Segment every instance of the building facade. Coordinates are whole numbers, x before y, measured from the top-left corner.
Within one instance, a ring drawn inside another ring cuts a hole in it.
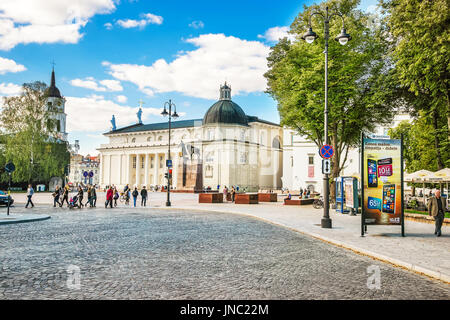
[[[220,99],[209,108],[202,119],[172,121],[170,156],[173,165],[172,184],[174,189],[190,191],[210,187],[216,189],[234,185],[248,191],[256,191],[260,189],[281,189],[282,161],[283,154],[282,145],[283,141],[282,128],[277,124],[246,115],[242,108],[231,100],[231,88],[225,83],[220,89]],[[144,185],[148,187],[166,185],[165,173],[168,169],[165,161],[169,159],[168,148],[168,123],[143,124],[139,123],[105,133],[110,142],[100,146],[100,186],[113,185],[122,187],[126,184],[140,188]]]
[[[307,188],[317,192],[322,193],[323,184],[322,163],[322,159],[319,153],[319,149],[314,142],[310,141],[304,137],[299,135],[294,131],[284,127],[283,133],[284,137],[283,156],[283,177],[282,175],[283,188],[291,190],[298,190]],[[348,153],[346,162],[341,172],[341,176],[359,176],[361,167],[360,162],[360,153],[359,148],[351,148]],[[391,124],[383,126],[377,126],[373,133],[374,135],[383,136],[387,136],[389,128],[393,128],[403,121],[411,121],[412,119],[407,112],[399,112],[394,118]]]
[[[89,156],[91,155],[84,156],[77,154],[71,154],[69,174],[69,183],[75,186],[80,185],[99,185],[100,179],[100,172],[99,165],[100,167],[99,157]]]

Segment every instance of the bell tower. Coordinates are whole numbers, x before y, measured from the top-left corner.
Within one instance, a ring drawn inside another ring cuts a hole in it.
[[[47,88],[46,93],[47,100],[46,101],[46,108],[50,115],[50,119],[54,120],[56,126],[54,129],[57,134],[57,138],[63,141],[67,141],[66,122],[65,103],[65,99],[60,93],[59,89],[56,87],[54,67],[53,66],[51,77],[51,82],[50,87]]]
[[[223,86],[220,86],[220,99],[218,100],[231,100],[231,87],[227,85],[226,81]]]

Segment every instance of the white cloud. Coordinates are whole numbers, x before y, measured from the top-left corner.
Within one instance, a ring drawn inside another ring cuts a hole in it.
[[[145,13],[147,14],[141,14],[142,19],[138,20],[128,19],[122,20],[118,20],[116,23],[122,27],[125,28],[133,28],[137,27],[142,28],[149,24],[156,24],[161,25],[163,22],[163,17],[155,15],[150,13]]]
[[[116,97],[116,101],[118,101],[120,103],[126,103],[127,101],[127,97],[123,95],[119,95],[117,96]]]
[[[13,60],[0,57],[0,75],[8,72],[12,72],[14,73],[24,71],[26,70],[25,66],[18,64]]]
[[[83,80],[84,79],[74,79],[70,81],[71,85],[79,87],[81,87],[93,90],[102,92],[109,91],[121,91],[124,89],[123,88],[118,80],[102,80],[98,82],[93,78],[92,77],[88,77]]]
[[[22,87],[18,85],[11,83],[6,84],[4,83],[0,83],[0,94],[8,96],[12,96],[19,95],[22,91]]]
[[[204,23],[201,21],[194,21],[188,25],[190,26],[188,27],[191,27],[195,29],[200,29],[204,27]]]
[[[57,42],[70,43],[77,43],[83,35],[79,30],[85,26],[89,19],[96,14],[102,14],[109,13],[115,10],[115,0],[7,0],[0,0],[0,50],[8,50],[19,44],[38,43],[53,43]]]
[[[280,27],[276,26],[278,27],[274,27],[267,29],[264,35],[258,35],[258,38],[262,38],[265,39],[270,42],[275,42],[279,41],[279,39],[286,37],[290,40],[293,41],[295,40],[295,36],[291,34],[288,33],[289,29],[291,29],[287,26],[284,26]]]
[[[104,25],[107,30],[111,30],[113,27],[113,25],[112,24],[108,22],[109,23],[105,23]]]
[[[86,97],[66,97],[67,127],[68,132],[105,132],[110,130],[111,126],[110,121],[114,113],[117,127],[127,126],[137,122],[137,115],[138,107],[133,107],[120,105],[110,100],[106,100],[101,96],[93,95]],[[142,120],[145,122],[149,120],[151,115],[156,115],[160,116],[162,109],[152,108],[143,108],[143,115]]]
[[[179,54],[175,60],[169,63],[163,59],[157,60],[150,66],[131,64],[112,64],[106,61],[101,64],[109,68],[109,72],[114,78],[124,81],[129,81],[137,85],[141,91],[149,95],[173,91],[180,92],[188,96],[210,99],[218,99],[218,86],[226,80],[231,84],[234,95],[266,90],[266,81],[263,75],[267,70],[267,62],[266,58],[269,52],[269,47],[258,41],[249,41],[222,34],[206,34],[198,37],[185,40],[198,48],[192,51],[186,51]]]

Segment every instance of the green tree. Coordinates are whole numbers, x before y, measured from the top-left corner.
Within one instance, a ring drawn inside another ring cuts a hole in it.
[[[332,0],[305,8],[297,17],[291,26],[290,32],[299,39],[306,30],[310,13],[316,9],[324,10],[326,6],[339,11],[343,14],[347,31],[353,38],[345,47],[331,39],[329,45],[329,74],[328,78],[329,138],[335,150],[335,154],[332,159],[332,178],[337,177],[345,164],[349,148],[357,146],[362,131],[372,131],[376,125],[391,122],[396,100],[394,92],[395,86],[392,80],[392,63],[386,55],[389,46],[384,38],[385,28],[381,22],[374,20],[374,16],[356,10],[359,0]],[[312,45],[300,40],[293,42],[283,39],[272,48],[268,60],[269,71],[265,75],[268,81],[268,91],[277,102],[282,125],[295,129],[299,134],[305,136],[320,147],[324,141],[324,48],[323,21],[314,18],[311,25],[319,37]],[[342,23],[337,16],[330,24],[330,37],[340,34]]]
[[[450,63],[450,2],[446,0],[382,0],[381,4],[384,11],[389,32],[391,36],[393,48],[392,53],[395,63],[398,80],[408,90],[414,94],[416,99],[409,99],[416,114],[421,111],[421,116],[430,118],[434,132],[433,145],[435,149],[435,159],[438,169],[444,168],[446,160],[442,153],[450,147],[450,104],[449,85]]]
[[[12,176],[13,182],[20,182],[47,181],[53,176],[63,176],[65,164],[69,162],[70,156],[67,143],[56,139],[55,122],[51,117],[46,105],[47,98],[45,93],[46,87],[45,83],[39,82],[30,83],[24,84],[21,95],[12,97],[5,97],[3,103],[3,107],[0,113],[0,121],[3,131],[2,138],[3,146],[2,151],[3,155],[0,159],[5,162],[11,161],[16,165],[16,170]]]

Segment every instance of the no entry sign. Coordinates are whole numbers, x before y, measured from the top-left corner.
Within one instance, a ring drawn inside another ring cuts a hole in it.
[[[333,146],[325,144],[320,149],[319,153],[322,158],[327,159],[331,158],[333,156],[334,152]]]

